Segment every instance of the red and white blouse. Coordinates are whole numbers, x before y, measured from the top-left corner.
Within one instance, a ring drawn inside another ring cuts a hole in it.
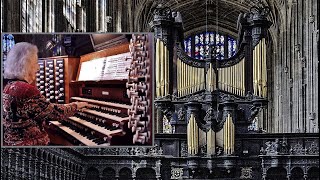
[[[48,135],[43,126],[45,121],[54,120],[61,120],[73,115],[76,113],[77,108],[76,104],[56,104],[46,101],[45,97],[41,95],[39,90],[35,86],[31,85],[26,82],[22,81],[9,81],[9,83],[5,85],[3,92],[3,133],[4,145],[11,146],[38,146],[47,145],[50,141]]]

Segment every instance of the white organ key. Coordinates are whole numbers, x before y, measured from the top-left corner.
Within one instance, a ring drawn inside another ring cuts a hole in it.
[[[81,119],[76,117],[69,117],[69,119],[73,121],[83,125],[84,126],[88,127],[103,134],[107,136],[110,136],[124,132],[120,129],[116,130],[113,130],[111,131],[99,126],[87,121]]]
[[[132,107],[129,105],[116,103],[108,102],[101,101],[90,99],[78,97],[73,97],[70,99],[80,101],[84,101],[86,102],[98,104],[103,105],[117,107],[122,108],[129,109]]]

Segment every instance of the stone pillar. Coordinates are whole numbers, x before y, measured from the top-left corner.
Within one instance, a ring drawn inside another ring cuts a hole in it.
[[[44,175],[43,165],[44,167],[43,153],[41,149],[39,149],[40,151],[40,155],[39,159],[40,157],[39,164],[39,179],[43,179]]]
[[[33,174],[32,169],[32,160],[33,162],[32,157],[32,149],[29,149],[28,158],[28,179],[32,179]]]
[[[77,3],[76,6],[76,31],[81,32],[83,32],[83,28],[82,24],[83,20],[83,8],[82,8],[80,3]]]
[[[34,179],[39,179],[38,176],[39,176],[38,167],[38,159],[37,155],[38,153],[38,149],[35,149],[34,156],[34,162],[33,160],[34,164],[33,163],[34,170],[34,174],[32,175]]]
[[[96,17],[95,22],[95,32],[99,31],[99,8],[100,10],[99,5],[99,0],[96,0],[95,3],[95,19]]]
[[[15,170],[14,177],[16,178],[20,177],[21,173],[21,169],[20,169],[19,165],[21,165],[20,163],[19,156],[21,155],[20,153],[20,149],[18,148],[16,149],[15,150]]]
[[[58,177],[59,176],[58,171],[58,159],[55,159],[54,166],[54,177]],[[55,155],[54,154],[54,156],[55,156]]]
[[[12,179],[12,172],[11,167],[12,169],[12,156],[13,150],[12,149],[8,149],[8,164],[7,165],[8,169],[8,173],[7,174],[8,180]]]
[[[105,25],[105,0],[98,0],[100,5],[99,6],[99,31],[104,32],[105,32],[104,25],[105,27],[104,23]]]

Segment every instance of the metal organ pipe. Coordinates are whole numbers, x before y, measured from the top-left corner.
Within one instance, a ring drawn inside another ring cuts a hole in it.
[[[240,96],[244,96],[245,94],[245,60],[244,58],[237,64],[229,67],[223,68],[218,68],[218,85],[220,90],[226,91]]]
[[[266,62],[266,45],[265,40],[263,37],[255,47],[253,51],[253,94],[257,96],[264,97],[268,96],[267,95],[267,74],[266,67],[267,69]]]
[[[161,97],[165,96],[169,94],[169,52],[167,48],[164,44],[160,39],[157,39],[156,42],[156,95],[157,97]]]
[[[179,59],[177,59],[177,87],[178,97],[181,97],[186,95],[191,94],[204,89],[206,87],[205,82],[204,72],[204,68],[200,68],[191,66],[185,63]]]

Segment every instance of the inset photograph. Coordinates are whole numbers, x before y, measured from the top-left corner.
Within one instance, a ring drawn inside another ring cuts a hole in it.
[[[68,146],[74,147],[81,146],[99,147],[116,146],[153,146],[153,88],[152,84],[153,80],[152,72],[153,64],[153,33],[125,34],[102,33],[98,34],[12,34],[2,34],[4,52],[2,56],[3,63],[2,110],[2,146]]]

